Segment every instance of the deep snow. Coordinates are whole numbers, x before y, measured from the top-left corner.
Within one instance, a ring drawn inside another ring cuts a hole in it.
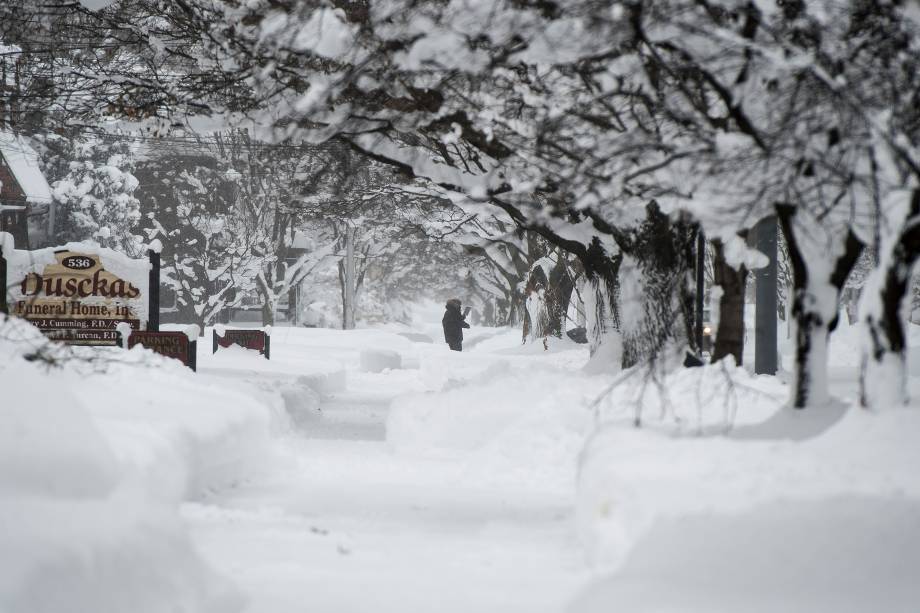
[[[272,353],[292,360],[297,348],[312,353],[321,348],[328,368],[336,365],[344,371],[344,387],[324,391],[311,411],[300,407],[293,431],[278,442],[273,466],[263,476],[183,507],[196,543],[212,564],[249,594],[249,611],[302,611],[306,607],[321,611],[559,611],[591,577],[574,529],[572,500],[575,486],[575,458],[582,443],[585,422],[575,407],[602,389],[606,379],[574,373],[558,364],[579,365],[587,359],[585,349],[566,343],[567,350],[543,355],[520,345],[519,331],[474,330],[467,338],[468,351],[460,355],[431,340],[437,330],[411,332],[393,327],[387,331],[275,330]],[[382,367],[381,355],[394,365],[396,353],[402,368]],[[542,373],[540,386],[532,386],[534,367]],[[217,361],[201,355],[207,368],[216,368]]]
[[[179,364],[159,358],[142,349],[129,352],[51,346],[37,331],[20,320],[6,320],[0,315],[0,387],[3,393],[0,415],[0,611],[7,613],[56,613],[69,610],[105,613],[178,611],[223,613],[241,610],[244,596],[201,558],[190,539],[187,526],[178,513],[178,503],[211,488],[223,488],[260,465],[269,448],[274,420],[283,420],[283,405],[260,398],[243,384],[219,385],[207,377],[199,378]],[[40,351],[57,367],[33,358]],[[89,362],[75,357],[93,357]]]
[[[915,476],[920,456],[915,440],[920,414],[916,406],[870,413],[853,408],[858,330],[843,326],[831,341],[831,387],[835,403],[796,414],[783,407],[788,392],[782,378],[753,377],[743,369],[721,366],[681,371],[657,383],[637,375],[587,374],[587,349],[566,341],[522,345],[519,330],[472,329],[459,355],[441,343],[438,309],[428,309],[414,327],[391,325],[372,330],[274,329],[271,361],[236,346],[211,355],[209,329],[199,343],[199,374],[136,347],[131,351],[78,349],[98,359],[89,365],[67,359],[52,369],[16,357],[37,350],[58,353],[21,325],[4,323],[0,382],[7,395],[0,416],[0,611],[37,613],[66,610],[131,611],[529,611],[810,611],[913,610],[920,594],[911,573],[920,565],[920,481]]]

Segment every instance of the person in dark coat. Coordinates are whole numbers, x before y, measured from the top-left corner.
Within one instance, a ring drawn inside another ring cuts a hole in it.
[[[449,346],[451,350],[458,351],[462,351],[463,332],[462,328],[470,328],[469,324],[465,321],[464,315],[461,310],[461,301],[455,298],[447,301],[445,314],[442,319],[445,341]]]

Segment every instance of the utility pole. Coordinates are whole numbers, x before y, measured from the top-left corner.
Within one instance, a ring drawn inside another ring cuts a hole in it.
[[[769,261],[768,266],[755,270],[756,292],[755,333],[755,373],[775,375],[778,368],[777,329],[777,220],[774,215],[760,221],[754,228],[755,248],[766,256]]]
[[[354,247],[355,229],[349,224],[346,231],[345,282],[345,293],[344,316],[343,327],[347,330],[355,328],[355,266]]]
[[[705,281],[705,237],[701,226],[697,236],[696,259],[696,278],[695,323],[695,334],[697,350],[697,356],[701,358],[703,350],[703,320]]]
[[[288,304],[289,316],[288,318],[292,326],[297,327],[299,323],[299,310],[300,306],[299,303],[300,283],[291,286],[288,291]]]

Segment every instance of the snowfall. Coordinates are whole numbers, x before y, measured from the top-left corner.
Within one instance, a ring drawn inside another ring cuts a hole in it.
[[[416,323],[346,331],[275,327],[271,360],[236,346],[211,354],[210,329],[198,343],[198,373],[142,348],[61,350],[19,320],[0,320],[0,605],[2,613],[463,612],[561,612],[920,611],[920,411],[916,405],[869,412],[854,405],[859,354],[856,327],[835,332],[830,349],[833,403],[799,412],[786,408],[786,374],[768,378],[725,364],[682,370],[659,380],[596,368],[584,346],[562,341],[521,344],[520,330],[472,327],[462,353],[449,352],[441,337],[439,307],[429,304],[416,310]],[[786,371],[789,367],[789,341],[782,343]]]

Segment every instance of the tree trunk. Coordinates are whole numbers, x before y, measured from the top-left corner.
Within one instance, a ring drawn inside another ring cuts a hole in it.
[[[552,319],[552,325],[549,332],[560,338],[564,336],[568,309],[574,290],[573,274],[564,254],[560,249],[558,263],[551,272],[549,282],[550,295],[548,302],[548,312]]]
[[[496,324],[494,315],[495,309],[494,303],[492,299],[489,299],[484,302],[483,309],[483,321],[485,326],[495,326]]]
[[[613,279],[596,275],[586,275],[580,292],[584,301],[586,320],[586,331],[591,357],[588,368],[589,372],[610,372],[622,367],[622,338],[620,334],[619,314],[616,301],[616,283]]]
[[[796,323],[795,336],[796,347],[791,394],[791,406],[797,409],[826,402],[829,397],[827,381],[827,346],[830,333],[836,328],[841,291],[864,246],[850,228],[847,233],[842,252],[833,262],[833,269],[828,270],[826,247],[800,240],[795,230],[795,218],[798,212],[794,206],[781,204],[775,207],[787,244],[793,276],[793,289],[792,316]],[[808,233],[816,233],[821,229],[818,221],[807,226]]]
[[[645,221],[622,239],[621,246],[628,257],[620,271],[620,289],[623,294],[623,306],[639,316],[623,320],[623,367],[627,368],[664,354],[672,349],[682,360],[687,349],[695,353],[697,349],[693,329],[695,291],[693,285],[695,264],[697,227],[682,216],[675,220],[661,211],[653,202],[647,208]],[[626,302],[635,303],[627,306]]]
[[[547,304],[548,280],[544,270],[541,266],[535,266],[529,273],[527,282],[524,292],[525,297],[524,302],[525,307],[522,330],[522,342],[546,337],[551,324]]]
[[[744,300],[747,275],[746,267],[742,264],[737,271],[726,263],[722,241],[715,238],[712,242],[714,253],[713,263],[714,283],[722,288],[722,294],[719,301],[719,320],[711,360],[714,363],[729,355],[733,356],[737,365],[742,365],[744,345]]]
[[[355,302],[356,286],[355,271],[354,248],[354,240],[355,232],[353,227],[349,226],[346,231],[346,251],[344,277],[345,286],[344,291],[343,329],[354,329],[355,325]]]
[[[791,283],[787,283],[785,289],[785,301],[784,305],[786,326],[786,336],[787,340],[792,338],[793,319],[792,316],[792,301],[794,294],[794,288]]]
[[[618,297],[618,278],[622,255],[610,256],[598,241],[593,241],[581,259],[584,270],[584,287],[581,294],[585,304],[586,326],[590,349],[592,357],[599,350],[605,336],[612,331],[619,334],[620,324]]]
[[[830,333],[830,329],[824,317],[816,311],[809,311],[802,306],[810,300],[805,297],[806,293],[797,291],[793,306],[794,319],[796,324],[795,337],[796,346],[792,392],[792,406],[798,410],[810,405],[821,405],[829,400],[829,390],[827,380],[827,347]]]
[[[260,275],[257,279],[257,284],[256,289],[257,293],[261,299],[261,314],[262,326],[274,325],[275,303],[272,288],[268,285],[270,277],[264,277]],[[262,273],[265,274],[264,268]]]
[[[568,306],[574,287],[565,254],[560,250],[555,263],[547,276],[545,269],[540,265],[535,265],[530,271],[526,291],[526,308],[524,336],[533,339],[551,336],[561,338],[565,330],[565,322]]]
[[[914,189],[910,209],[901,234],[866,286],[860,309],[866,335],[863,345],[860,375],[860,401],[862,406],[868,408],[880,408],[902,404],[908,402],[907,383],[907,336],[904,324],[904,308],[908,297],[912,272],[920,251],[920,189]]]
[[[274,326],[274,313],[273,302],[265,298],[263,302],[261,310],[262,314],[262,326]]]
[[[526,314],[523,295],[515,289],[510,295],[507,305],[507,310],[504,325],[513,327],[523,322]]]

